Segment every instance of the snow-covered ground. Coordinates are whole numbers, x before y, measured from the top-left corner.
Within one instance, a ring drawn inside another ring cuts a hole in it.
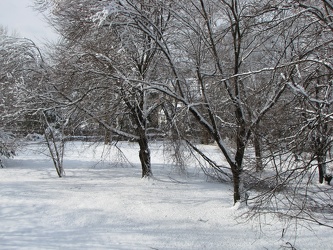
[[[141,174],[138,158],[138,149],[135,144],[125,142],[118,145],[132,164],[122,160],[115,150],[108,152],[101,146],[88,148],[88,143],[75,142],[68,144],[65,159],[66,178],[58,178],[50,159],[41,153],[42,149],[37,143],[20,150],[14,159],[5,160],[6,168],[0,169],[0,249],[153,249],[238,249],[291,249],[291,245],[298,249],[333,249],[332,230],[315,225],[309,230],[299,225],[296,238],[294,228],[286,228],[285,224],[273,219],[268,219],[260,224],[254,221],[243,223],[237,216],[247,208],[236,208],[232,206],[232,189],[230,185],[207,180],[198,167],[189,165],[187,174],[182,174],[167,162],[160,143],[152,144],[152,164],[155,178],[149,180],[140,178]],[[206,147],[213,153],[219,152],[212,146]],[[104,157],[100,156],[104,149]],[[281,238],[283,229],[285,234]]]

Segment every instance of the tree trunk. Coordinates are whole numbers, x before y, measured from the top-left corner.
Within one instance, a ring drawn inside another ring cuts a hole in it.
[[[104,139],[104,143],[105,145],[109,145],[111,142],[111,131],[109,129],[105,129]]]
[[[235,164],[230,168],[232,168],[233,178],[234,196],[233,194],[234,200],[234,204],[235,204],[240,201],[241,201],[241,169]]]
[[[261,151],[261,145],[259,137],[254,133],[253,136],[253,142],[255,151],[256,165],[256,171],[259,172],[263,170],[262,156]]]
[[[148,144],[148,139],[144,136],[145,137],[141,137],[138,142],[140,147],[139,154],[139,156],[142,168],[142,178],[148,177],[152,177],[153,176],[151,166],[151,159],[150,152]]]
[[[233,178],[234,186],[234,205],[238,202],[242,201],[243,190],[242,189],[242,175],[243,169],[242,165],[244,157],[247,140],[247,132],[243,114],[240,106],[239,105],[236,109],[236,115],[238,122],[237,138],[236,139],[237,144],[237,148],[235,156],[235,162],[232,167]]]
[[[324,182],[324,178],[326,174],[326,155],[324,154],[322,154],[317,156],[318,165],[319,179],[319,183],[323,184],[322,183]]]

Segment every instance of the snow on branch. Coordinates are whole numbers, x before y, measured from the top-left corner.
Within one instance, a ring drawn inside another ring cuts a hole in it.
[[[306,98],[311,102],[320,104],[324,104],[329,105],[333,103],[333,100],[322,100],[311,97],[310,96],[304,88],[300,85],[296,83],[287,82],[288,85],[292,90],[295,94],[298,94],[305,97]]]
[[[93,22],[98,24],[98,28],[99,27],[106,25],[110,25],[111,24],[110,19],[111,16],[116,15],[121,12],[124,12],[125,10],[125,2],[121,0],[113,0],[106,6],[103,7],[103,9],[95,13],[91,18],[91,19]]]

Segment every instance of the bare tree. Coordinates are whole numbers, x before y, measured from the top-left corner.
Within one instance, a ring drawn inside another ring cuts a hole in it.
[[[25,136],[28,133],[45,133],[46,141],[57,172],[59,177],[62,177],[64,173],[62,160],[63,148],[61,150],[57,147],[52,147],[58,144],[59,138],[54,136],[55,128],[45,114],[59,106],[55,100],[60,96],[56,96],[49,85],[50,69],[44,60],[41,51],[32,40],[19,38],[6,35],[1,35],[0,40],[0,50],[1,58],[0,62],[2,71],[0,76],[1,90],[1,125],[5,131],[11,131],[12,136],[8,133],[2,133],[2,139],[7,138],[13,138],[14,133],[19,137]],[[14,154],[14,149],[9,148],[10,144],[5,144],[3,153],[8,157]],[[49,136],[48,132],[52,131],[53,136]],[[65,141],[59,140],[63,143]],[[14,145],[12,141],[12,148]]]
[[[116,16],[111,20],[115,25],[111,28],[101,23],[97,25],[93,11],[103,8],[105,3],[98,1],[82,1],[80,3],[49,1],[50,6],[40,2],[41,7],[51,9],[53,15],[50,20],[63,37],[63,45],[58,47],[63,51],[62,56],[53,56],[57,63],[58,84],[55,88],[69,106],[76,107],[94,122],[105,128],[107,142],[113,133],[121,139],[128,139],[138,142],[140,149],[139,153],[142,169],[142,177],[148,177],[152,176],[150,153],[148,142],[150,136],[161,136],[163,132],[159,129],[157,114],[162,102],[155,93],[156,91],[146,88],[144,83],[155,80],[160,77],[157,73],[157,69],[162,66],[157,45],[151,37],[130,25],[118,25],[128,21]],[[132,7],[149,14],[154,21],[154,25],[163,29],[166,20],[158,8],[150,6],[143,1],[137,1]],[[76,11],[79,5],[80,11]],[[55,55],[60,52],[55,51]]]
[[[333,38],[332,34],[333,29],[331,20],[331,16],[333,12],[333,7],[331,1],[320,1],[320,3],[309,1],[295,1],[300,11],[304,11],[310,20],[314,23],[308,31],[316,39],[312,39],[313,48],[303,51],[304,56],[311,58],[312,62],[308,64],[306,69],[304,68],[300,69],[299,77],[293,79],[291,86],[293,90],[301,99],[300,109],[305,124],[303,133],[307,135],[310,141],[311,149],[306,151],[312,152],[318,164],[319,182],[323,184],[324,178],[328,178],[326,171],[326,167],[327,157],[330,151],[332,143],[331,135],[332,131],[331,115],[332,111],[332,65],[332,50],[329,45]]]
[[[270,139],[271,153],[268,162],[273,168],[274,172],[266,173],[266,178],[254,181],[252,196],[250,199],[251,207],[254,216],[267,213],[275,213],[284,218],[314,223],[332,228],[332,201],[330,187],[326,185],[316,185],[319,176],[319,183],[330,183],[331,179],[330,173],[330,150],[332,143],[331,135],[332,131],[332,52],[329,45],[332,41],[332,34],[330,17],[332,9],[328,1],[294,1],[293,4],[285,6],[292,21],[291,29],[295,30],[297,35],[286,39],[290,46],[287,57],[295,62],[288,77],[288,88],[280,100],[284,100],[275,107],[277,111],[282,108],[284,117],[278,116],[272,120],[276,127],[275,132],[265,135]]]
[[[294,63],[281,60],[288,49],[288,44],[276,44],[269,42],[275,39],[281,39],[285,34],[284,22],[275,20],[276,16],[284,14],[282,10],[269,5],[263,2],[254,6],[244,1],[183,1],[175,3],[171,1],[166,1],[164,7],[173,20],[170,30],[163,35],[143,12],[132,7],[132,1],[112,2],[113,11],[109,12],[106,18],[110,18],[114,15],[123,15],[133,20],[131,24],[143,31],[153,39],[163,53],[168,63],[169,69],[173,75],[163,82],[156,82],[148,84],[153,88],[175,99],[185,107],[194,118],[217,144],[227,161],[232,172],[234,185],[234,202],[240,201],[244,195],[242,188],[243,161],[246,147],[249,141],[251,134],[264,116],[275,104],[285,89],[288,79],[280,76],[279,72],[288,72],[288,67]],[[267,96],[262,102],[252,103],[251,98],[256,93],[250,91],[256,82],[250,78],[266,75],[266,81],[260,86],[266,86]],[[251,64],[251,60],[261,48],[275,52],[274,60],[270,60],[269,64]],[[235,131],[234,137],[236,148],[234,152],[226,146],[224,142],[226,127]],[[271,37],[263,36],[263,29],[268,30]],[[157,39],[156,33],[163,38]],[[251,68],[245,66],[250,64]]]

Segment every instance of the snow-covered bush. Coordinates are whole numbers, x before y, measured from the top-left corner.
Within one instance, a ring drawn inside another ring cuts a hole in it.
[[[28,134],[25,138],[27,139],[25,140],[32,141],[41,141],[45,140],[44,136],[40,134],[36,133],[30,133],[32,134]]]
[[[13,134],[9,132],[5,132],[0,130],[0,167],[4,167],[3,166],[1,159],[3,157],[9,158],[15,155],[15,146],[14,142],[15,138],[14,134]]]

